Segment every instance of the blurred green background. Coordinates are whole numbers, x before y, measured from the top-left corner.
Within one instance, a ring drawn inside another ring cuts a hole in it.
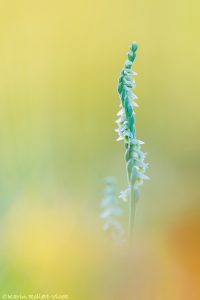
[[[71,299],[87,299],[104,300],[111,299],[158,300],[200,299],[200,247],[199,243],[200,221],[199,198],[200,144],[199,140],[200,120],[200,96],[199,81],[200,69],[199,12],[200,6],[199,1],[174,0],[164,1],[153,0],[95,1],[53,1],[49,0],[21,1],[8,0],[0,2],[0,130],[0,166],[1,250],[0,292],[68,293]],[[121,251],[109,242],[101,231],[98,215],[103,186],[103,178],[108,175],[117,175],[120,189],[126,185],[123,144],[116,143],[115,121],[119,103],[116,87],[119,73],[124,63],[129,46],[134,39],[138,42],[139,48],[135,69],[138,73],[136,93],[139,97],[139,107],[137,111],[137,136],[146,142],[145,146],[148,156],[150,181],[145,184],[137,211],[135,230],[136,249],[130,271]],[[119,279],[113,276],[120,270]]]

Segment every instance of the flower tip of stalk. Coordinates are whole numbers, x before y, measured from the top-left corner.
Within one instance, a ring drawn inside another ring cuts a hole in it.
[[[131,45],[131,49],[134,53],[135,52],[138,50],[138,46],[137,42],[134,41]]]

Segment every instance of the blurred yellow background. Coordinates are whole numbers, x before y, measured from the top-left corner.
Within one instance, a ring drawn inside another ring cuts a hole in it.
[[[163,1],[154,0],[92,1],[37,0],[33,1],[9,0],[0,2],[0,168],[0,206],[1,210],[0,233],[1,240],[0,255],[0,293],[67,293],[71,300],[87,299],[102,300],[152,300],[200,300],[200,217],[199,200],[200,144],[199,140],[200,120],[200,95],[199,82],[200,68],[199,13],[200,1],[173,0]],[[135,229],[135,248],[131,262],[127,262],[123,252],[110,242],[101,230],[98,214],[103,187],[103,178],[108,175],[116,175],[121,189],[125,186],[124,150],[122,144],[116,143],[115,124],[119,101],[116,89],[118,76],[125,60],[129,45],[134,39],[138,42],[139,48],[135,69],[139,74],[136,79],[140,107],[137,111],[137,136],[146,142],[145,146],[148,156],[150,181],[145,184],[137,211]]]

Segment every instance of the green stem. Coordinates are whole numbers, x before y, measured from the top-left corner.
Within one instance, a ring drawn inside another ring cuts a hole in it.
[[[129,245],[130,249],[132,249],[133,239],[133,233],[135,217],[136,207],[136,200],[134,196],[134,190],[132,186],[131,185],[131,190],[129,202]]]

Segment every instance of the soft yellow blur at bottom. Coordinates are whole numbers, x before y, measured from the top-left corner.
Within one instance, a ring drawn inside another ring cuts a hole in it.
[[[67,294],[72,299],[116,300],[120,299],[157,300],[196,300],[200,299],[200,244],[199,240],[200,228],[200,220],[198,215],[181,219],[159,235],[154,233],[147,236],[143,235],[135,236],[133,253],[131,257],[127,255],[126,248],[118,245],[108,239],[101,231],[98,224],[93,219],[93,226],[90,225],[94,215],[86,212],[85,208],[65,201],[61,197],[50,202],[44,201],[38,197],[27,194],[16,201],[6,215],[2,227],[4,233],[2,238],[4,246],[1,253],[4,260],[4,267],[1,274],[4,286],[0,288],[0,293],[48,293]]]

